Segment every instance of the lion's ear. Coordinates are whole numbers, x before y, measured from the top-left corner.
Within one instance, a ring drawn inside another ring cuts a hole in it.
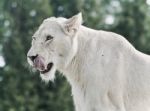
[[[82,13],[81,12],[76,15],[70,18],[66,21],[64,25],[64,30],[66,34],[67,32],[67,34],[72,36],[76,34],[76,33],[80,27],[82,23]]]

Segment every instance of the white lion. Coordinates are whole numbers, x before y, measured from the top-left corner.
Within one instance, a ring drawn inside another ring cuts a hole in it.
[[[138,51],[124,38],[117,34],[100,30],[94,30],[86,27],[82,25],[82,17],[81,13],[80,13],[68,19],[59,17],[60,18],[51,17],[43,21],[43,22],[39,28],[35,33],[32,38],[32,45],[27,55],[29,64],[36,68],[36,69],[40,71],[40,75],[43,80],[48,81],[54,78],[55,71],[57,69],[64,74],[71,85],[74,102],[76,111],[150,111],[150,56],[149,56]]]

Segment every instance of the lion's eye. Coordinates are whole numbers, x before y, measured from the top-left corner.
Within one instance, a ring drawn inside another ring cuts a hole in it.
[[[53,38],[53,36],[49,35],[46,36],[46,41],[54,39]]]

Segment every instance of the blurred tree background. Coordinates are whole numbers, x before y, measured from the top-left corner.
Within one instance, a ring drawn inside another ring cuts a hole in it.
[[[54,82],[50,82],[49,84],[45,84],[39,77],[38,73],[31,71],[26,60],[26,54],[30,46],[31,37],[34,32],[44,19],[51,16],[60,16],[69,17],[81,11],[83,14],[84,21],[84,25],[95,29],[112,31],[120,34],[124,36],[139,50],[148,54],[150,54],[150,0],[0,0],[0,111],[74,111],[74,109],[71,94],[71,89],[65,78],[63,77],[57,71],[57,77]]]

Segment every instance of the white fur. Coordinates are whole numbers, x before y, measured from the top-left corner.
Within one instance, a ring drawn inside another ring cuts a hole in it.
[[[68,20],[64,18],[58,18],[48,19],[43,23],[35,34],[38,40],[33,43],[28,55],[32,55],[39,54],[45,57],[47,64],[49,61],[53,61],[55,65],[55,68],[47,74],[41,76],[45,80],[49,80],[56,70],[57,69],[64,74],[71,85],[74,102],[76,111],[150,111],[150,56],[149,56],[138,51],[124,38],[117,34],[100,30],[94,30],[81,25],[81,14],[74,16],[73,23],[69,26],[69,30],[65,28],[67,21],[72,20],[72,17]],[[48,45],[40,45],[41,43],[45,44],[43,39],[45,33],[49,33],[54,36],[57,40],[52,42]],[[61,58],[59,55],[61,52]]]

